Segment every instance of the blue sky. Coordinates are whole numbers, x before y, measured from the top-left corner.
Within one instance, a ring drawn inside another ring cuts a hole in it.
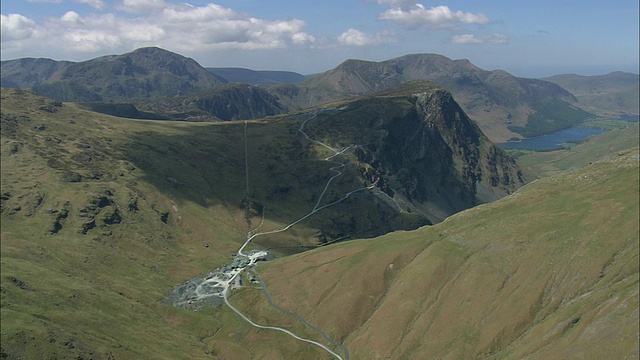
[[[527,1],[507,0],[442,1],[410,0],[334,0],[312,1],[290,0],[192,0],[187,2],[174,0],[2,0],[1,50],[2,60],[24,57],[44,57],[60,60],[81,61],[104,55],[125,53],[144,46],[157,46],[193,58],[205,67],[245,67],[254,69],[287,70],[308,74],[329,70],[348,58],[380,61],[410,53],[438,53],[454,59],[466,58],[476,65],[488,70],[503,69],[517,76],[540,77],[563,73],[594,75],[615,71],[638,72],[638,0]]]

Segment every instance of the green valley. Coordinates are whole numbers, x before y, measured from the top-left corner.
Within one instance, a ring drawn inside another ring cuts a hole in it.
[[[157,48],[142,48],[127,54],[107,56],[79,63],[37,59],[3,60],[1,97],[0,298],[1,337],[0,358],[15,359],[504,359],[569,359],[636,358],[640,355],[638,298],[639,182],[638,125],[611,118],[634,115],[631,76],[620,74],[594,78],[559,76],[544,80],[517,78],[501,70],[485,71],[465,60],[452,60],[436,54],[414,54],[379,62],[352,60],[310,79],[296,73],[239,69],[204,69],[191,59]],[[540,134],[583,123],[621,127],[562,150],[546,152],[522,151],[514,158],[491,141]],[[220,75],[249,80],[252,84],[230,83]],[[619,107],[606,99],[620,99]]]

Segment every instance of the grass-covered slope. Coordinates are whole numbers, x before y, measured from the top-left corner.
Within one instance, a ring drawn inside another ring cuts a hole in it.
[[[373,122],[409,122],[419,130],[425,127],[417,110],[412,108],[410,96],[370,98],[386,112],[366,113],[354,106],[346,117],[337,109],[315,109],[308,112],[264,120],[203,124],[129,120],[87,111],[78,106],[41,97],[24,90],[2,89],[0,122],[2,126],[1,247],[2,274],[1,283],[2,354],[19,359],[51,357],[66,358],[215,358],[221,354],[238,358],[258,358],[266,354],[277,359],[294,354],[322,354],[283,335],[257,332],[245,327],[242,320],[223,307],[194,314],[159,304],[166,292],[187,279],[200,276],[227,262],[244,240],[249,229],[260,226],[263,231],[280,228],[311,212],[338,164],[322,160],[334,152],[307,139],[299,130],[304,120],[321,120],[320,124],[306,123],[308,134],[341,150],[356,140],[362,149],[376,138],[361,137],[361,114]],[[357,237],[369,237],[400,229],[413,229],[430,222],[420,213],[401,210],[382,195],[383,188],[375,192],[361,191],[297,224],[289,232],[256,238],[255,246],[269,248],[280,257],[328,242]],[[347,192],[376,183],[365,160],[359,161],[353,148],[334,160],[346,161],[342,175],[329,185],[320,206],[341,199]],[[471,123],[459,112],[440,118],[430,118],[435,127],[451,128],[444,136],[451,145],[456,127]],[[504,165],[513,179],[517,168],[501,155],[493,158],[499,184]],[[458,158],[460,149],[453,147],[446,152],[451,171],[463,171],[464,157]],[[342,121],[346,124],[337,134],[327,126]],[[392,161],[385,158],[376,165],[395,170]],[[434,90],[443,101],[448,99],[446,91]],[[486,160],[481,160],[476,171],[485,172]],[[440,106],[439,102],[422,102],[423,106]],[[401,145],[396,142],[379,142],[395,148]],[[272,346],[265,349],[262,339]]]
[[[356,161],[371,182],[376,182],[379,188],[400,207],[409,211],[422,214],[435,223],[460,210],[502,197],[524,184],[524,178],[510,158],[487,139],[476,125],[453,99],[450,93],[428,82],[417,81],[404,84],[391,90],[336,104],[340,111],[320,113],[308,129],[317,137],[340,144],[356,144],[354,153]]]
[[[235,230],[236,234],[246,234],[245,212],[250,212],[253,223],[259,222],[264,206],[265,226],[278,227],[291,222],[310,211],[317,202],[326,181],[335,174],[330,169],[334,164],[322,160],[326,155],[298,131],[302,120],[313,115],[305,114],[285,119],[252,122],[245,127],[244,123],[212,124],[196,124],[126,120],[85,111],[75,106],[41,98],[20,90],[3,90],[3,140],[7,144],[3,156],[3,190],[11,194],[6,203],[22,207],[15,212],[18,219],[24,216],[25,193],[33,193],[38,210],[42,200],[53,196],[48,189],[74,190],[77,196],[85,196],[70,205],[69,214],[61,223],[69,223],[76,228],[88,226],[87,233],[101,232],[98,216],[82,216],[83,205],[101,197],[93,194],[108,191],[122,197],[121,201],[109,200],[104,206],[119,207],[119,216],[126,220],[128,208],[135,214],[136,200],[151,192],[171,199],[179,209],[188,205]],[[423,217],[398,211],[370,194],[363,193],[353,196],[342,204],[310,218],[298,227],[298,234],[276,241],[278,246],[316,245],[319,238],[327,241],[344,236],[370,236],[402,228],[414,228],[427,222]],[[364,185],[356,165],[344,168],[344,176],[334,180],[324,201],[330,202]],[[50,177],[50,181],[35,186],[34,190],[16,190],[14,185],[34,176],[30,171],[39,171]],[[159,219],[167,223],[179,223],[180,213],[171,210],[173,205],[158,206],[150,204]],[[40,161],[42,166],[28,166],[31,157],[21,157],[29,151],[35,152],[35,161]],[[360,206],[368,210],[355,213],[348,209]],[[25,173],[16,173],[10,169],[22,167]],[[221,215],[208,212],[215,208]],[[67,199],[55,199],[62,205]],[[245,151],[249,157],[245,165]],[[105,187],[94,191],[94,186]]]
[[[437,225],[409,232],[397,232],[370,240],[354,241],[304,253],[269,263],[262,268],[263,275],[276,302],[301,314],[348,347],[353,359],[456,359],[460,358],[533,359],[567,358],[572,359],[638,358],[638,338],[638,148],[615,155],[578,171],[539,180],[521,189],[515,194],[499,201],[462,212]],[[269,312],[253,315],[269,317]]]
[[[244,237],[235,220],[243,217],[231,194],[222,202],[213,188],[197,194],[199,203],[180,195],[179,184],[173,178],[189,182],[195,190],[202,189],[201,179],[180,177],[189,174],[188,168],[171,168],[170,152],[160,139],[144,138],[145,133],[159,137],[181,135],[186,128],[176,124],[131,122],[92,113],[35,96],[27,92],[2,89],[2,183],[1,286],[2,354],[10,359],[66,358],[120,359],[137,358],[205,358],[208,350],[199,338],[220,326],[222,319],[177,312],[157,303],[168,289],[187,278],[203,273],[225,262]],[[151,150],[135,151],[140,157],[155,151],[164,152],[167,168],[141,168],[127,152],[133,145]]]
[[[247,216],[257,227],[261,208],[254,198],[268,198],[263,229],[278,228],[310,210],[330,173],[329,166],[306,151],[310,144],[299,138],[297,121],[248,124],[246,143],[243,123],[195,124],[132,121],[88,112],[75,106],[39,97],[27,91],[2,89],[2,114],[1,283],[2,355],[12,359],[62,358],[125,359],[171,359],[218,358],[227,351],[235,358],[259,357],[274,351],[236,346],[249,335],[243,321],[225,308],[208,309],[194,314],[158,303],[177,284],[223,265],[244,241],[248,229]],[[300,245],[317,244],[318,224],[327,223],[326,230],[339,229],[342,208],[313,217],[285,236],[262,240],[279,254],[301,251]],[[386,218],[391,225],[394,216],[369,205],[345,220]],[[290,351],[310,349],[276,334],[277,343]],[[251,197],[246,198],[245,143],[249,152]],[[354,185],[350,176],[330,189],[336,192]],[[222,342],[209,341],[214,334],[225,335]],[[355,199],[346,207],[359,205],[361,199]]]
[[[197,124],[129,120],[98,114],[22,91],[2,89],[2,149],[0,318],[2,322],[1,353],[10,359],[57,358],[127,359],[132,358],[175,359],[329,358],[328,353],[279,333],[252,328],[227,308],[209,308],[193,313],[158,303],[175,285],[225,264],[243,242],[249,226],[258,227],[262,210],[266,214],[262,230],[278,228],[312,209],[335,164],[324,163],[328,150],[303,138],[297,129],[313,112],[261,121]],[[540,181],[505,200],[460,214],[434,227],[329,247],[269,263],[264,275],[277,302],[297,311],[333,338],[348,345],[353,359],[380,356],[429,358],[431,353],[469,356],[485,352],[517,358],[531,344],[548,352],[581,345],[589,355],[622,339],[613,350],[632,357],[637,348],[628,329],[637,326],[637,235],[638,156],[632,154],[556,179]],[[344,234],[355,236],[370,228],[383,233],[403,225],[416,228],[416,213],[398,212],[375,196],[362,194],[309,218],[284,234],[256,239],[258,246],[271,247],[280,256],[301,251],[300,245],[317,245],[321,233],[334,240]],[[259,290],[250,287],[233,292],[229,300],[258,323],[282,326],[319,341],[323,340],[290,316],[281,315],[265,302]],[[364,120],[357,110],[364,98],[341,109],[317,110],[314,119],[330,125],[345,121],[337,134],[318,124],[308,123],[308,133],[337,147],[366,134],[348,130]],[[411,99],[425,107],[439,104],[397,94],[380,94],[377,102],[386,101],[370,116],[412,113],[414,117],[379,117],[380,124],[407,121],[413,125],[420,106],[411,110]],[[344,177],[332,184],[327,202],[368,181],[353,153]],[[452,118],[421,118],[436,127],[455,128],[465,123]],[[440,135],[447,141],[467,133],[451,131]],[[606,332],[605,340],[593,341],[589,334]],[[447,104],[447,93],[436,90],[440,104]],[[483,152],[480,169],[490,164]],[[250,172],[244,172],[246,150]],[[464,155],[453,162],[462,168]],[[452,146],[451,153],[465,152]]]

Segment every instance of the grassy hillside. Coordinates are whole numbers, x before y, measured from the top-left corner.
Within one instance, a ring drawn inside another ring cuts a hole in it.
[[[27,91],[2,89],[2,186],[1,283],[2,355],[12,359],[57,358],[129,359],[134,358],[165,359],[221,358],[278,357],[276,350],[237,345],[255,339],[242,320],[223,307],[192,313],[162,305],[159,301],[177,284],[225,264],[244,240],[249,226],[256,227],[260,221],[260,199],[269,199],[263,230],[280,227],[312,208],[331,167],[315,157],[309,143],[299,139],[297,122],[254,122],[247,126],[250,196],[246,198],[244,123],[191,124],[127,120],[88,112],[76,106],[38,97]],[[260,239],[277,254],[302,251],[304,245],[317,245],[318,226],[326,223],[327,232],[339,227],[342,208],[313,217],[284,236]],[[314,354],[315,350],[281,335],[266,334],[287,350]],[[373,219],[394,217],[371,206],[361,205],[368,209],[352,216]],[[354,185],[350,176],[333,187],[334,192]],[[215,334],[226,334],[222,341],[208,339]],[[358,206],[365,199],[357,198],[347,206]]]
[[[1,354],[10,359],[58,358],[129,359],[232,359],[331,358],[326,352],[280,333],[252,328],[226,307],[206,308],[195,313],[164,306],[159,301],[176,285],[225,264],[244,240],[249,227],[258,227],[264,210],[263,230],[279,228],[313,207],[334,165],[322,161],[328,149],[304,139],[297,130],[310,113],[259,121],[198,124],[128,120],[89,112],[73,105],[38,97],[27,91],[2,89],[2,140],[0,317],[2,321]],[[354,359],[381,356],[422,358],[487,354],[519,358],[532,344],[545,351],[582,351],[596,355],[590,333],[608,335],[597,345],[609,353],[637,356],[637,337],[627,336],[637,324],[637,226],[638,160],[635,152],[563,177],[538,182],[502,201],[463,213],[435,226],[411,232],[398,232],[376,239],[355,241],[297,255],[304,246],[317,245],[322,232],[329,240],[370,230],[385,232],[401,226],[416,227],[416,213],[390,211],[378,196],[357,196],[310,218],[285,234],[256,238],[258,246],[271,248],[282,258],[266,265],[264,275],[276,302],[298,312],[329,335],[348,346]],[[288,327],[305,337],[327,342],[293,317],[276,311],[267,303],[259,289],[251,285],[233,292],[229,300],[258,323]],[[317,113],[321,123],[308,128],[310,133],[337,146],[348,140],[366,139],[367,132],[352,132],[353,121],[377,121],[358,115],[358,100],[343,109]],[[417,123],[410,99],[395,95],[374,109],[382,125],[391,120]],[[328,202],[365,181],[355,160],[331,189]],[[437,115],[438,105],[450,104],[441,90],[414,101]],[[482,153],[478,168],[509,166],[498,154]],[[457,117],[427,118],[434,127],[462,127],[460,112]],[[471,136],[472,126],[441,134],[445,143],[457,136]],[[249,155],[248,194],[244,166],[245,143]],[[337,133],[319,125],[336,123],[345,120]],[[414,117],[389,116],[411,112]],[[336,117],[342,110],[353,116]],[[566,329],[561,337],[553,328]],[[380,94],[379,103],[392,94]],[[464,156],[453,162],[461,167]],[[504,172],[496,180],[504,183]]]
[[[634,358],[638,356],[638,148],[615,155],[578,171],[539,180],[503,200],[462,212],[437,225],[410,232],[397,232],[371,240],[354,241],[308,252],[268,263],[261,268],[273,297],[278,304],[296,311],[346,345],[354,359],[496,358],[525,359],[565,358],[569,359]],[[271,317],[269,312],[258,313],[259,307],[253,306],[254,316]],[[257,295],[248,293],[246,297],[259,302]]]
[[[222,202],[214,193],[198,194],[200,202],[193,202],[182,196],[170,176],[181,179],[181,169],[142,169],[124,156],[127,146],[152,146],[153,142],[134,142],[143,133],[179,135],[187,128],[176,124],[167,127],[163,123],[127,122],[110,117],[97,115],[22,92],[2,90],[2,275],[1,282],[2,354],[11,359],[61,358],[125,359],[130,358],[205,358],[207,348],[198,338],[217,328],[222,320],[211,311],[204,317],[186,313],[176,315],[175,311],[158,304],[165,291],[186,278],[202,273],[226,261],[244,237],[236,222],[243,214],[237,205]],[[154,186],[144,180],[147,176],[155,179]],[[208,243],[216,244],[215,250],[204,247]],[[168,151],[164,145],[153,150]]]
[[[586,120],[594,117],[592,114],[576,106],[571,106],[565,101],[552,98],[534,102],[536,111],[528,115],[525,126],[508,126],[509,129],[525,137],[533,137],[545,134],[549,134],[557,131],[581,124]]]
[[[226,308],[206,309],[196,314],[162,305],[160,301],[174,286],[225,264],[243,242],[249,228],[278,229],[308,213],[318,202],[336,164],[322,160],[332,154],[326,147],[306,139],[299,131],[302,122],[312,118],[322,122],[307,128],[310,134],[340,149],[356,139],[364,155],[370,142],[355,120],[363,121],[357,106],[342,118],[339,110],[315,109],[305,113],[248,122],[190,123],[130,120],[87,111],[79,106],[44,98],[24,90],[2,89],[0,122],[2,126],[1,283],[2,353],[10,358],[25,359],[49,357],[106,359],[151,358],[280,358],[299,352],[315,358],[324,354],[283,335],[253,331]],[[430,222],[419,213],[402,210],[382,190],[357,193],[337,205],[313,215],[284,234],[258,237],[254,246],[269,248],[279,256],[296,253],[323,243],[357,237],[370,237],[398,229],[413,229]],[[341,171],[345,174],[331,183],[320,205],[332,203],[349,191],[374,183],[373,172],[366,161],[358,159],[354,151],[345,152],[338,160],[349,160]],[[406,121],[420,128],[425,127],[407,96],[390,99],[387,95],[377,99],[381,113],[368,115],[367,122]],[[490,159],[497,190],[504,191],[505,175],[515,178],[516,167],[500,154],[479,161],[477,171],[484,172]],[[438,127],[465,128],[464,137],[475,130],[459,112],[449,117],[428,119]],[[449,158],[451,172],[464,164],[464,158]],[[345,125],[338,134],[322,124],[336,124],[342,119]],[[375,166],[397,170],[394,164],[385,160]],[[446,104],[447,92],[433,90]],[[455,130],[443,134],[452,145]],[[419,103],[436,107],[441,103],[424,100]],[[404,143],[380,142],[394,148]],[[367,129],[382,134],[384,129]]]
[[[339,111],[322,113],[309,125],[309,130],[315,137],[338,144],[358,144],[354,148],[355,163],[371,182],[376,182],[378,186],[395,204],[413,213],[421,213],[434,223],[457,211],[502,197],[524,184],[524,179],[512,160],[486,138],[475,123],[469,119],[449,93],[429,82],[416,81],[404,84],[391,90],[335,104]]]
[[[325,155],[298,132],[300,121],[310,115],[253,122],[246,127],[249,172],[250,196],[246,200],[245,147],[245,128],[243,122],[223,124],[196,124],[127,120],[88,112],[71,105],[36,97],[27,92],[2,90],[6,95],[3,101],[3,136],[10,145],[4,167],[7,171],[6,181],[21,181],[22,177],[9,171],[23,148],[35,151],[45,166],[41,171],[53,173],[52,183],[63,189],[75,187],[82,189],[93,184],[113,183],[111,192],[127,193],[133,207],[142,186],[168,197],[180,208],[188,204],[203,210],[216,209],[226,216],[218,218],[216,213],[208,214],[217,221],[230,217],[231,227],[241,234],[246,233],[245,211],[250,207],[254,222],[259,222],[263,204],[267,204],[265,215],[266,225],[277,227],[291,222],[314,206],[326,181],[334,174],[329,168],[336,165],[321,160]],[[328,239],[346,236],[344,225],[361,236],[368,231],[383,232],[393,230],[394,226],[416,227],[425,220],[410,214],[399,215],[394,208],[377,201],[374,195],[361,194],[340,206],[308,219],[301,227],[300,234],[279,241],[280,246],[317,244],[319,234]],[[334,200],[346,192],[363,186],[356,166],[345,168],[345,175],[334,182],[325,201]],[[179,216],[166,207],[154,207],[155,212],[169,223]],[[345,218],[341,213],[349,208],[363,205],[370,210]],[[130,208],[130,203],[116,203],[126,209]],[[366,222],[376,223],[374,228]],[[81,202],[71,206],[79,207]]]

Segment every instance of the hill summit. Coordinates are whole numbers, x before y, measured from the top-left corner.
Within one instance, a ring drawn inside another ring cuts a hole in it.
[[[38,94],[63,101],[83,102],[88,101],[128,101],[132,98],[147,98],[155,96],[175,96],[204,90],[228,82],[203,68],[194,60],[157,47],[146,47],[125,54],[105,56],[82,62],[55,62],[45,59],[21,59],[2,62],[2,72],[3,86],[31,88]]]

